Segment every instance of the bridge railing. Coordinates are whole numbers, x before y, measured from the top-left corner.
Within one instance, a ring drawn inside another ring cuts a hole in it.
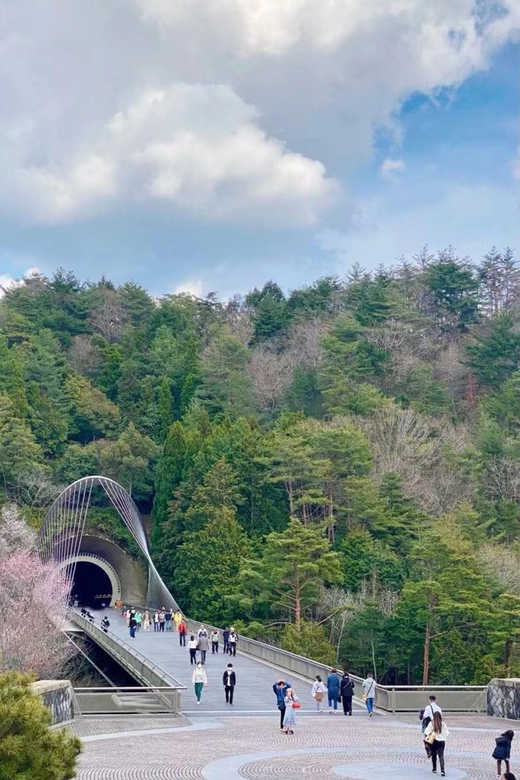
[[[180,713],[179,698],[179,691],[170,687],[139,687],[105,688],[75,688],[74,691],[79,712],[82,716],[96,714],[162,714],[166,713],[175,714]]]
[[[417,711],[427,703],[428,695],[435,694],[441,703],[444,712],[487,712],[487,686],[387,686],[376,684],[375,706],[391,713]],[[294,674],[311,681],[319,674],[325,681],[330,671],[331,667],[312,660],[239,634],[237,648],[241,652],[277,668],[284,673]],[[355,698],[359,704],[362,700],[362,678],[356,675],[351,675],[356,684]],[[202,624],[198,621],[186,620],[189,632],[196,634]],[[209,634],[215,627],[203,623]]]
[[[168,709],[168,711],[180,712],[180,695],[185,686],[133,647],[109,630],[106,632],[75,609],[69,609],[69,618],[77,625],[125,669],[132,676],[148,688],[159,690],[166,688],[170,691],[172,698],[175,702],[175,709]],[[111,693],[117,692],[118,689],[113,689]]]

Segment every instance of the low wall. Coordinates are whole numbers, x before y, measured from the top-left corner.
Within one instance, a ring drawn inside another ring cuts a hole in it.
[[[498,717],[513,719],[520,719],[520,678],[495,678],[489,683],[487,691],[487,711],[488,715]]]
[[[61,723],[72,720],[75,716],[75,698],[73,689],[70,681],[62,680],[36,681],[32,686],[33,691],[40,697],[44,705],[51,711],[53,724]]]

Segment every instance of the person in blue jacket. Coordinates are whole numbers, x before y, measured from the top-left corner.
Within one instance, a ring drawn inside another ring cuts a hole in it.
[[[493,752],[492,756],[497,762],[497,776],[501,776],[502,761],[505,761],[506,772],[510,772],[510,758],[512,742],[514,735],[514,731],[509,730],[500,735],[496,740],[496,746]]]
[[[277,706],[280,712],[280,729],[283,730],[284,728],[284,719],[286,708],[285,698],[287,691],[291,686],[290,682],[284,681],[282,678],[273,684],[273,691],[276,697],[277,701]]]
[[[338,702],[340,698],[340,678],[335,668],[333,668],[327,678],[327,687],[328,699],[329,713],[337,711],[338,706]]]

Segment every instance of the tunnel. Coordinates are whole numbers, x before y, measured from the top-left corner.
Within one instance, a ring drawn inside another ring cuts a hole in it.
[[[113,588],[111,580],[107,573],[100,566],[95,563],[86,561],[79,561],[74,565],[72,564],[68,566],[66,572],[68,577],[72,579],[71,594],[71,602],[82,607],[89,607],[94,609],[98,609],[111,604],[113,599]]]

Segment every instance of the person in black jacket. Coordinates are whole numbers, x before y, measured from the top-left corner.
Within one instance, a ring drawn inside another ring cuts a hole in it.
[[[236,675],[233,669],[233,665],[231,663],[227,665],[227,669],[223,675],[223,683],[225,690],[226,703],[233,704],[234,689],[236,685]]]
[[[355,687],[354,680],[350,677],[348,672],[344,672],[343,676],[340,683],[340,694],[343,706],[344,715],[352,716],[352,702],[354,687]]]
[[[492,757],[496,759],[497,763],[497,773],[499,777],[501,774],[501,769],[502,761],[506,762],[505,763],[507,773],[510,769],[510,762],[511,744],[514,737],[514,731],[508,730],[496,739],[496,746],[493,752]]]

